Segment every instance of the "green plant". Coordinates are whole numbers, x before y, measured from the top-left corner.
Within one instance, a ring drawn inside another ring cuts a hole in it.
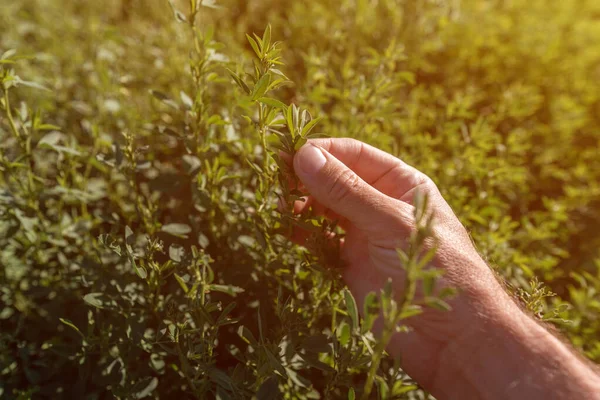
[[[414,284],[430,289],[438,273],[425,267],[428,252],[421,252],[429,221],[418,210],[416,218],[423,223],[401,256],[409,277],[404,298],[393,296],[390,289],[368,297],[361,319],[354,300],[338,277],[343,265],[336,251],[343,234],[335,224],[309,213],[295,215],[291,206],[305,195],[288,161],[307,138],[323,135],[356,137],[393,153],[432,176],[472,235],[482,254],[532,313],[554,324],[592,360],[600,360],[598,233],[600,194],[597,67],[598,3],[593,1],[417,1],[413,2],[329,0],[283,3],[275,0],[167,1],[110,0],[102,2],[15,0],[0,8],[0,369],[0,396],[11,398],[169,398],[175,396],[202,398],[427,398],[384,351],[386,339],[397,325],[424,306],[444,307],[443,297],[413,298]],[[288,233],[298,226],[313,232],[304,249],[289,242]],[[386,323],[381,337],[369,331],[380,314]]]

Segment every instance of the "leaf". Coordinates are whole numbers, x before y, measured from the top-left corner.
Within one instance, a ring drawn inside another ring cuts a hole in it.
[[[236,83],[246,94],[250,94],[252,92],[251,91],[245,82],[234,72],[228,68],[225,68]]]
[[[223,7],[216,4],[216,0],[204,0],[199,4],[202,6],[213,9],[219,9]]]
[[[52,91],[48,88],[38,83],[30,81],[25,81],[20,78],[20,77],[16,76],[13,81],[16,87],[17,86],[23,86],[41,90],[49,92],[51,92]]]
[[[432,297],[430,298],[426,298],[425,303],[428,306],[437,310],[442,311],[450,311],[452,308],[448,303],[441,299],[436,297]]]
[[[351,387],[348,392],[347,398],[349,399],[347,400],[355,400],[356,397],[354,388]]]
[[[134,397],[137,399],[141,399],[146,397],[152,394],[153,391],[157,388],[158,384],[158,379],[155,377],[151,378],[147,378],[139,383],[144,387],[136,393]],[[144,382],[148,382],[147,384]],[[136,387],[138,386],[136,383]]]
[[[192,109],[194,104],[193,100],[183,91],[180,91],[180,98],[185,106],[189,109]]]
[[[236,286],[230,285],[226,285],[212,284],[208,286],[210,290],[224,293],[228,294],[234,297],[238,294],[243,292],[246,291],[242,288]]]
[[[246,327],[242,325],[242,326],[239,327],[237,332],[240,337],[247,343],[251,345],[252,347],[256,348],[258,347],[258,343],[256,339],[250,330]]]
[[[186,283],[183,278],[176,273],[175,273],[173,274],[177,282],[178,282],[180,286],[183,290],[186,295],[189,291],[189,289]]]
[[[268,348],[264,347],[263,348],[263,349],[269,361],[270,366],[277,371],[283,376],[286,377],[287,373],[285,369],[281,363],[273,354]]]
[[[351,335],[351,329],[349,325],[345,322],[344,321],[341,325],[339,337],[340,344],[344,347],[345,347],[350,343]]]
[[[161,231],[177,237],[184,238],[184,239],[188,237],[187,234],[189,234],[192,230],[190,226],[185,224],[177,223],[172,223],[161,226]]]
[[[69,154],[75,156],[82,156],[83,154],[79,151],[73,148],[57,145],[55,145],[47,143],[38,144],[39,149],[40,148],[45,148],[50,149],[62,154]]]
[[[105,294],[100,292],[95,292],[93,293],[89,293],[84,296],[83,299],[88,305],[101,309],[103,309],[105,305],[106,301]]]
[[[294,136],[296,132],[294,127],[293,120],[293,105],[289,105],[291,106],[287,107],[286,114],[285,116],[289,131]]]
[[[56,131],[45,134],[39,141],[37,145],[39,147],[45,145],[49,146],[50,148],[53,146],[58,144],[65,136],[65,135],[59,132]]]
[[[178,263],[182,261],[185,255],[185,251],[184,247],[178,244],[171,244],[169,247],[169,256],[171,260]]]
[[[134,244],[135,238],[132,229],[128,226],[126,226],[124,235],[126,244],[130,245],[130,246]]]
[[[401,319],[405,319],[413,317],[422,313],[423,311],[421,307],[417,305],[410,305],[404,309],[401,313],[399,317]]]
[[[250,35],[246,34],[247,40],[248,40],[256,55],[260,58],[262,58],[262,52],[256,40],[253,39]]]
[[[376,378],[377,387],[378,389],[379,399],[387,399],[389,396],[389,387],[387,383],[381,376],[377,375]]]
[[[392,396],[399,396],[401,395],[418,389],[418,386],[413,384],[405,385],[403,381],[401,380],[395,382],[392,388]]]
[[[363,316],[362,331],[364,332],[368,331],[372,328],[375,321],[379,315],[380,308],[376,293],[371,290],[365,297],[363,305]]]
[[[353,296],[347,288],[343,290],[343,294],[345,301],[347,311],[352,321],[353,329],[359,329],[359,318],[357,305],[355,300]]]
[[[186,17],[182,12],[177,9],[173,1],[174,0],[168,0],[169,4],[170,5],[174,15],[175,19],[179,22],[183,23],[187,22],[187,18]]]
[[[6,51],[0,56],[0,60],[8,59],[15,55],[17,52],[17,50],[15,49],[10,49]]]
[[[269,49],[270,44],[271,40],[271,26],[272,25],[268,24],[263,34],[262,43],[263,41],[263,49]]]
[[[179,105],[168,96],[165,94],[159,91],[155,90],[150,90],[150,92],[153,96],[154,97],[166,105],[173,108],[177,110],[179,110]]]
[[[262,97],[265,93],[268,87],[270,80],[270,75],[268,74],[264,74],[255,85],[252,92],[251,97],[253,101],[257,100],[257,99]]]
[[[306,124],[302,130],[302,131],[301,135],[305,137],[308,135],[318,122],[319,122],[323,119],[320,117],[318,118],[312,119],[311,121]]]
[[[134,255],[130,252],[129,253],[129,248],[128,251],[129,260],[135,272],[140,278],[145,279],[147,278],[147,273],[146,269],[142,266],[141,266],[136,263]]]
[[[287,106],[282,102],[278,100],[271,98],[266,97],[262,97],[258,99],[259,102],[270,106],[284,110],[285,110]]]
[[[223,310],[220,315],[217,319],[217,324],[221,324],[223,322],[227,320],[227,317],[230,312],[237,306],[236,302],[231,302],[233,303],[229,303]]]
[[[306,138],[300,137],[299,137],[295,145],[294,146],[294,150],[298,151],[302,146],[307,143],[308,140]]]
[[[84,336],[80,330],[69,320],[67,319],[59,318],[60,322],[68,326],[74,330],[83,338],[84,338]]]

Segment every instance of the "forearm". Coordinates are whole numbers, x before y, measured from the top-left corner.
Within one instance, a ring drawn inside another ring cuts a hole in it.
[[[447,348],[440,360],[440,364],[447,364],[446,368],[440,366],[440,374],[434,383],[438,398],[523,399],[569,399],[573,398],[600,399],[600,378],[587,361],[582,360],[565,344],[538,323],[525,314],[514,304],[494,305],[496,316],[487,318],[480,328],[470,332]]]

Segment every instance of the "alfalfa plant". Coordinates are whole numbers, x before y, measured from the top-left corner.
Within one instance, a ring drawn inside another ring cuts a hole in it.
[[[428,195],[417,192],[414,199],[414,209],[413,213],[415,228],[407,239],[397,250],[400,265],[406,275],[403,287],[395,287],[392,280],[388,279],[384,287],[378,295],[371,291],[366,297],[364,303],[364,320],[362,326],[363,332],[372,329],[375,322],[380,317],[382,321],[381,331],[375,339],[371,362],[368,371],[361,398],[365,400],[370,398],[375,382],[380,384],[380,393],[385,384],[377,375],[382,359],[393,335],[400,334],[411,329],[406,321],[423,313],[424,307],[429,307],[444,311],[448,311],[452,307],[445,301],[456,293],[453,288],[445,288],[436,291],[437,280],[443,276],[444,271],[432,265],[437,249],[437,239],[434,233],[434,220],[433,213],[428,212]],[[411,386],[401,387],[392,382],[392,386],[401,394]],[[351,304],[353,300],[347,298],[346,302]],[[422,294],[417,294],[420,286]],[[400,370],[397,364],[394,368]]]

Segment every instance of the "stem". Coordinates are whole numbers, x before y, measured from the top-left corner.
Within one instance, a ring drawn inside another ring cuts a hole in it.
[[[21,137],[12,115],[9,99],[8,90],[4,88],[4,96],[6,111],[7,118],[9,122],[9,124],[13,133],[17,139],[20,139]]]
[[[392,337],[398,325],[402,319],[401,317],[406,308],[413,302],[416,291],[416,280],[415,273],[417,265],[418,253],[411,250],[406,272],[407,270],[407,277],[400,304],[395,314],[389,320],[385,321],[383,331],[380,339],[376,347],[374,357],[371,364],[361,399],[367,400],[371,394],[377,371],[380,365],[384,352]]]
[[[392,326],[386,326],[382,334],[381,338],[376,347],[374,357],[371,364],[365,384],[365,387],[361,399],[366,400],[370,397],[374,383],[377,371],[380,365],[386,347],[390,340],[395,329],[395,324]]]

